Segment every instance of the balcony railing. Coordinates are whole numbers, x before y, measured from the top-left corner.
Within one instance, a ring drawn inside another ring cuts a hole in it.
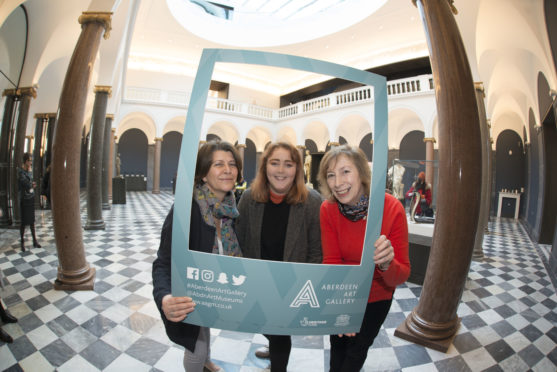
[[[277,109],[273,109],[261,106],[219,98],[209,97],[207,101],[207,109],[212,110],[237,114],[269,120],[281,120],[319,111],[351,105],[368,103],[373,101],[373,89],[370,85],[331,94]],[[125,91],[124,102],[131,103],[150,104],[186,108],[189,101],[189,93],[180,91],[169,91],[146,88],[132,87],[127,87]],[[433,92],[433,79],[431,75],[423,75],[418,77],[396,80],[387,82],[387,93],[391,98],[427,93]]]

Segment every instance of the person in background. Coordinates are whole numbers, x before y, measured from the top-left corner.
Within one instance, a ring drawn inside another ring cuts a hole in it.
[[[30,153],[23,153],[23,164],[22,168],[18,168],[18,183],[20,208],[21,222],[20,226],[21,246],[22,251],[25,251],[24,238],[25,226],[30,226],[33,242],[33,247],[40,248],[41,246],[37,241],[35,229],[35,210],[34,199],[35,195],[34,190],[37,184],[33,181],[32,172],[32,157]]]
[[[320,210],[321,232],[323,251],[323,263],[328,264],[357,265],[361,262],[368,210],[373,211],[374,206],[369,204],[371,176],[369,167],[364,153],[359,149],[346,145],[330,149],[324,156],[320,164],[318,176],[322,194],[328,199],[323,202]],[[385,194],[381,231],[380,236],[375,243],[373,280],[360,332],[348,334],[330,335],[330,372],[360,371],[366,359],[368,351],[379,331],[389,311],[396,286],[405,282],[410,275],[410,266],[408,254],[408,230],[405,212],[400,202],[391,195]]]
[[[409,190],[406,195],[406,199],[411,199],[413,194],[416,192],[420,194],[420,202],[416,209],[416,215],[420,216],[424,215],[428,217],[433,217],[433,212],[431,209],[432,197],[430,184],[425,181],[425,174],[423,171],[418,174],[418,179],[414,182]]]
[[[42,180],[41,195],[45,197],[44,208],[51,208],[50,189],[50,179],[51,165],[49,164],[46,169]]]
[[[269,144],[262,156],[258,172],[250,188],[243,193],[238,206],[240,215],[236,221],[236,231],[244,257],[266,260],[309,263],[320,263],[322,259],[319,218],[319,210],[322,200],[320,194],[304,185],[304,171],[299,151],[293,145],[283,142]],[[286,371],[291,349],[291,337],[287,335],[264,335],[269,341],[269,355],[260,350],[255,354],[259,357],[270,357],[272,372]]]
[[[205,144],[199,149],[196,166],[190,226],[189,249],[202,252],[235,256],[242,256],[234,230],[233,220],[238,216],[234,194],[235,183],[239,180],[242,166],[241,159],[233,146],[226,142],[211,142]],[[181,322],[196,308],[191,297],[174,297],[171,293],[171,250],[172,240],[173,206],[167,216],[162,228],[160,245],[153,266],[153,295],[163,321],[168,337],[174,342],[185,347],[184,367],[187,372],[203,372],[205,368],[212,372],[223,370],[210,360],[210,329]]]

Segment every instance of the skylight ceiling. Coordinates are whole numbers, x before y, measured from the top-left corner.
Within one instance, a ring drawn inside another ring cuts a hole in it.
[[[387,0],[227,0],[167,0],[168,7],[175,18],[185,29],[206,40],[225,45],[241,47],[254,47],[287,45],[311,40],[337,32],[363,20],[382,6]]]

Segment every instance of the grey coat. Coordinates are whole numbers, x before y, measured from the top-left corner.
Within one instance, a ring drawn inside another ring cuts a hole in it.
[[[322,200],[321,195],[314,190],[309,190],[308,199],[303,203],[292,205],[290,207],[285,243],[283,262],[322,263],[321,237],[319,216]],[[256,202],[251,196],[251,190],[247,189],[243,194],[238,205],[240,216],[236,219],[235,230],[244,257],[260,259],[261,255],[260,247],[263,216],[265,203]]]

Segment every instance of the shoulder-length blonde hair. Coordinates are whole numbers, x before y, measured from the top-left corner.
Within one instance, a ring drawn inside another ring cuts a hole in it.
[[[333,147],[325,154],[321,161],[318,173],[318,181],[320,186],[320,190],[324,197],[332,201],[336,200],[333,195],[331,190],[328,185],[327,180],[327,173],[330,168],[334,167],[339,156],[346,156],[349,160],[353,162],[358,171],[365,194],[369,196],[370,195],[371,173],[365,154],[361,149],[348,145],[340,145],[342,146]]]
[[[285,199],[288,204],[293,204],[302,203],[306,201],[308,195],[308,191],[304,183],[304,177],[301,156],[298,150],[291,144],[284,142],[276,142],[268,145],[261,158],[259,168],[256,177],[251,186],[251,194],[254,200],[258,202],[267,202],[269,199],[270,188],[266,170],[268,161],[275,150],[279,148],[287,150],[290,154],[291,159],[296,165],[296,172],[293,184],[286,196]]]

